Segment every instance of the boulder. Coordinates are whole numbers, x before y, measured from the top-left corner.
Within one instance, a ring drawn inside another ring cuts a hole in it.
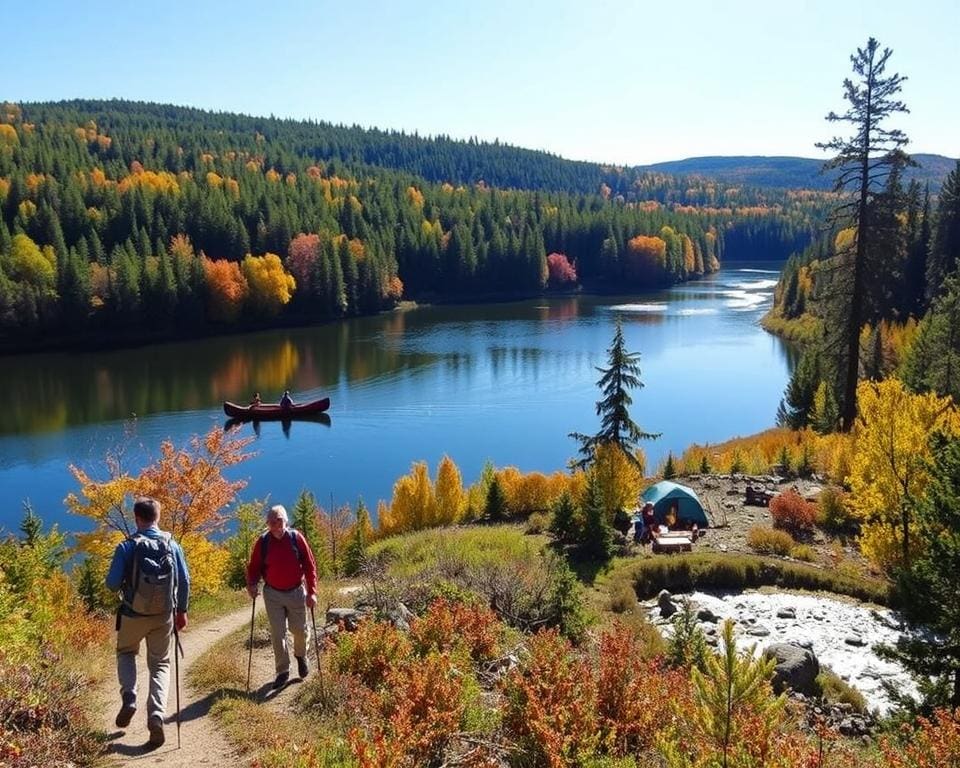
[[[777,618],[786,619],[796,619],[796,614],[795,609],[791,607],[783,607],[778,610],[776,614]]]
[[[720,620],[709,608],[701,607],[697,610],[696,616],[699,622],[715,624]]]
[[[657,604],[660,609],[661,617],[668,618],[672,616],[677,610],[677,606],[673,603],[671,594],[666,590],[661,590],[657,598]]]
[[[355,609],[349,608],[334,608],[327,609],[326,616],[326,624],[342,625],[347,630],[352,632],[356,630],[363,616],[361,612]]]
[[[791,643],[777,643],[769,646],[764,650],[764,657],[776,659],[772,683],[775,692],[779,693],[788,689],[807,695],[812,695],[816,694],[815,681],[820,669],[819,663],[814,653],[810,650]]]
[[[410,630],[410,623],[416,616],[402,603],[398,603],[395,608],[388,612],[387,616],[396,628],[405,632]]]

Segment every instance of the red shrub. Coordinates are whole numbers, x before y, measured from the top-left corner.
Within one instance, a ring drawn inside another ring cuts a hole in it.
[[[378,721],[373,724],[368,735],[355,728],[349,735],[350,745],[362,768],[415,767],[436,764],[453,735],[459,732],[465,709],[464,677],[455,671],[447,654],[433,653],[422,659],[413,659],[387,672],[385,684],[378,695],[376,705]]]
[[[769,506],[775,528],[785,530],[798,539],[807,537],[813,532],[817,509],[816,505],[803,499],[797,491],[791,489],[775,497],[770,501]]]
[[[363,622],[355,633],[342,634],[335,651],[334,664],[336,672],[352,675],[358,678],[369,688],[376,689],[383,683],[391,668],[411,657],[412,651],[410,642],[406,636],[386,622]]]
[[[640,661],[642,649],[639,641],[630,629],[619,623],[600,636],[597,708],[605,745],[615,756],[625,756],[653,748],[658,731],[673,721],[674,717],[670,702],[683,710],[690,706],[691,690],[689,678],[683,671],[667,669],[658,661]]]
[[[459,646],[467,650],[474,661],[481,661],[495,658],[499,649],[500,624],[495,614],[488,607],[469,605],[456,601],[451,601],[441,597],[434,601],[423,616],[412,623],[410,634],[415,650],[422,655],[434,650],[443,652],[450,651]]]
[[[882,768],[937,768],[960,765],[960,708],[953,712],[943,709],[936,711],[932,719],[918,718],[915,729],[905,725],[899,740],[887,738],[882,739],[880,744],[883,756]]]
[[[560,768],[577,764],[579,756],[594,754],[598,744],[596,683],[588,663],[574,655],[569,643],[554,629],[540,632],[529,640],[529,656],[520,668],[512,671],[501,685],[506,699],[503,721],[506,731],[514,737],[529,757],[531,764]]]

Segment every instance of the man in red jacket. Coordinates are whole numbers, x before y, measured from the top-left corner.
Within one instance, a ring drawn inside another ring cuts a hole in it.
[[[264,601],[269,621],[277,675],[272,687],[278,689],[285,685],[289,677],[290,660],[287,644],[287,625],[294,638],[294,652],[300,677],[304,678],[309,672],[306,653],[308,640],[307,607],[312,609],[316,604],[316,566],[314,556],[307,541],[300,532],[288,527],[287,513],[283,505],[275,505],[268,510],[266,520],[268,530],[255,542],[247,567],[247,590],[253,600],[257,595],[260,578],[264,581]]]

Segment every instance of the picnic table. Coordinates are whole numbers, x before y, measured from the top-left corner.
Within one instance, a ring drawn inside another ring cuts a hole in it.
[[[675,531],[661,534],[652,540],[652,552],[657,553],[690,552],[692,549],[693,541],[691,533],[687,531]]]

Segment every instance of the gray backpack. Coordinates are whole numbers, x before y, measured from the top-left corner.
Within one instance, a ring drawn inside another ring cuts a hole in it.
[[[134,544],[131,571],[125,585],[123,600],[124,605],[137,615],[159,615],[172,613],[175,600],[176,578],[176,568],[170,533],[163,533],[160,538],[151,538],[138,532],[130,537]]]

